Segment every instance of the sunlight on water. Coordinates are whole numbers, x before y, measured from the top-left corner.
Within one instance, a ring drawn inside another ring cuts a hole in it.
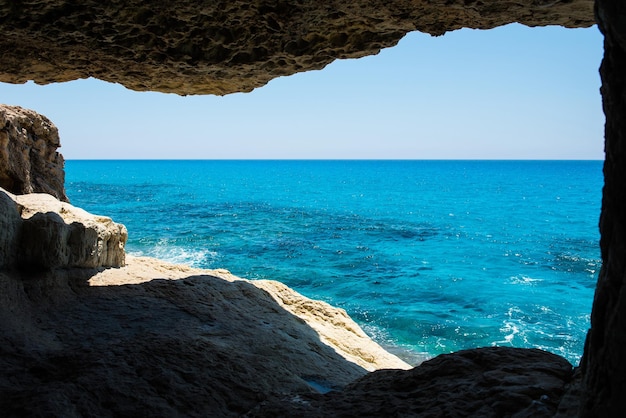
[[[559,354],[577,364],[582,352],[600,260],[597,223],[600,209],[601,162],[379,161],[67,161],[67,193],[73,203],[95,213],[108,215],[127,226],[130,236],[127,248],[130,254],[145,255],[204,268],[225,268],[242,277],[279,280],[308,296],[345,308],[375,340],[414,363],[438,354],[473,347],[499,345],[542,348]]]

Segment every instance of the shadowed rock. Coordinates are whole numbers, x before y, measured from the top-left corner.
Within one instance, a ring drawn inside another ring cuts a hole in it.
[[[167,264],[153,259],[130,257],[126,267],[101,271],[84,269],[64,269],[22,277],[0,273],[0,407],[3,417],[46,416],[180,416],[212,417],[240,416],[269,397],[293,393],[315,392],[318,388],[339,389],[369,370],[345,358],[360,354],[360,362],[371,370],[383,367],[409,367],[367,338],[345,312],[322,302],[311,301],[275,282],[264,281],[261,288],[253,282],[236,278],[224,270],[208,271]],[[315,312],[305,312],[297,307],[315,305]],[[325,344],[324,341],[342,340],[342,347]],[[301,310],[297,317],[289,308]]]
[[[552,417],[572,376],[572,366],[564,359],[556,355],[539,350],[492,347],[463,351],[439,356],[411,370],[383,370],[371,373],[356,381],[340,392],[332,392],[325,395],[310,395],[304,394],[297,398],[291,396],[278,400],[265,402],[249,415],[256,417],[329,417],[503,417],[507,416],[524,417]]]
[[[603,108],[606,116],[605,133],[605,146],[606,158],[604,166],[605,185],[603,190],[602,213],[600,218],[601,248],[603,264],[599,276],[592,311],[591,324],[581,365],[584,378],[582,396],[581,415],[591,417],[612,417],[623,416],[626,409],[626,356],[623,351],[626,346],[626,117],[626,3],[622,0],[599,0],[596,5],[599,26],[605,36],[604,47],[605,53],[601,68]]]

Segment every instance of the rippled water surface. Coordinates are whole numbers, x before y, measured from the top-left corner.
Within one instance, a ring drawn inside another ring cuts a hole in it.
[[[66,186],[71,203],[125,224],[130,234],[127,250],[132,254],[146,255],[207,268],[225,268],[242,277],[277,279],[306,295],[345,308],[376,340],[414,362],[440,353],[481,346],[498,345],[542,348],[560,354],[577,364],[583,349],[595,283],[600,266],[598,223],[602,182],[602,162],[490,161],[67,161]]]

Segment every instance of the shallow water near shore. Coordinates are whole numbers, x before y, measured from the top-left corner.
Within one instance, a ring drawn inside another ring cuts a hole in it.
[[[225,268],[241,277],[279,280],[303,294],[343,308],[378,342],[413,364],[438,354],[469,348],[494,345],[541,348],[563,356],[576,365],[582,353],[600,261],[598,222],[601,201],[602,161],[77,161],[66,161],[66,190],[72,204],[125,224],[130,232],[127,252],[203,268]]]

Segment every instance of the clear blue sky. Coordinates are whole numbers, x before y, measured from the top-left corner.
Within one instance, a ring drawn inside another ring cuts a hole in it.
[[[603,159],[604,116],[602,112],[598,70],[602,55],[602,36],[597,29],[527,28],[517,24],[487,31],[459,30],[437,38],[418,33],[409,34],[395,47],[384,50],[376,56],[335,62],[324,69],[277,79],[251,93],[225,96],[178,96],[169,94],[133,92],[120,86],[93,80],[84,80],[45,86],[0,84],[0,102],[31,108],[49,117],[60,129],[63,155],[68,159],[184,159],[313,158],[488,159]]]

